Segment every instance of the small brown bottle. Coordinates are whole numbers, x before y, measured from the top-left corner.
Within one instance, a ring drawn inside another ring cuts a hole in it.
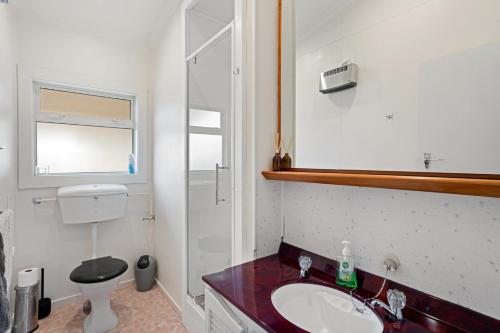
[[[281,158],[280,153],[275,153],[275,154],[272,161],[272,167],[273,171],[279,171],[281,167]]]
[[[287,153],[285,153],[285,154],[281,160],[281,169],[287,169],[292,167],[292,160],[289,154]]]

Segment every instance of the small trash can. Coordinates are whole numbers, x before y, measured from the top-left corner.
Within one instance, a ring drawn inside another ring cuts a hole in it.
[[[154,283],[154,276],[156,272],[156,268],[157,266],[155,258],[149,255],[142,255],[137,261],[134,266],[134,271],[136,287],[136,291],[142,292],[147,291],[151,289]]]
[[[23,287],[16,286],[15,289],[16,293],[15,298],[15,305],[14,320],[12,328],[12,333],[20,333],[33,332],[38,329],[38,309],[39,287],[39,282],[31,286]]]

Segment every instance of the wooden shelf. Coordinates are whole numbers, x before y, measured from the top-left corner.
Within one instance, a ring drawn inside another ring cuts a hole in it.
[[[290,171],[263,171],[262,173],[265,179],[298,182],[315,183],[337,185],[379,188],[445,193],[493,197],[500,197],[500,179],[482,178],[449,177],[441,176],[430,176],[403,174],[398,175],[390,174],[335,172]]]

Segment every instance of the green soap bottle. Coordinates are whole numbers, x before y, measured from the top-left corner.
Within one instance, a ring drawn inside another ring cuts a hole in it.
[[[354,260],[349,247],[350,243],[349,241],[341,241],[344,246],[342,250],[342,255],[337,257],[337,261],[336,282],[338,285],[350,288],[356,288],[357,286],[356,270],[355,269]]]

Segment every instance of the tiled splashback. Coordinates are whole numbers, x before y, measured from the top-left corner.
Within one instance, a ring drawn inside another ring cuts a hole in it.
[[[496,318],[500,318],[500,225],[500,199],[468,196],[324,185],[292,183],[286,182],[285,187],[284,203],[285,237],[286,242],[334,259],[341,251],[341,241],[347,239],[351,241],[356,260],[360,268],[378,275],[384,275],[382,262],[386,253],[396,253],[401,261],[401,269],[389,277],[393,280]],[[265,232],[257,230],[262,242],[272,248],[279,221],[266,221],[262,216],[267,212],[261,211],[257,228],[262,228],[263,224],[272,222],[273,227],[269,227]],[[280,182],[269,182],[272,190],[266,192],[270,198],[259,198],[268,211],[275,213],[277,209],[271,203],[280,197]]]
[[[258,179],[256,183],[256,243],[257,257],[262,257],[268,255],[277,253],[281,239],[281,204],[282,182],[270,182],[263,179]]]

